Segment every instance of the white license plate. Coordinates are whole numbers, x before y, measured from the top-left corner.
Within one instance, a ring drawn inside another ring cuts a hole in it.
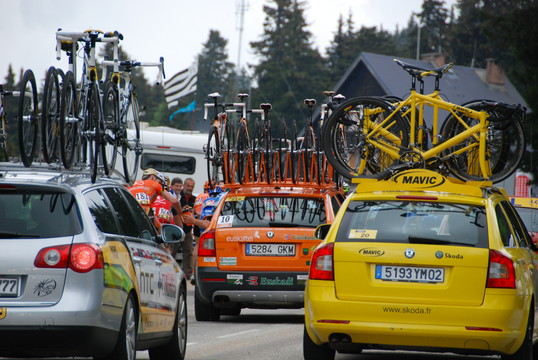
[[[375,278],[387,281],[410,282],[433,283],[440,283],[444,282],[444,268],[415,267],[405,266],[376,265]]]
[[[0,280],[0,297],[15,297],[19,295],[19,279],[10,277],[10,278],[5,277],[1,277]]]
[[[247,243],[246,246],[246,255],[249,256],[295,256],[295,244],[269,244],[251,243]]]

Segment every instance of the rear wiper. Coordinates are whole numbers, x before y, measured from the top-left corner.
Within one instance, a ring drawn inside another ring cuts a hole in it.
[[[287,227],[285,228],[292,227],[307,227],[309,226],[295,224],[293,223],[285,223],[273,221],[270,221],[269,224],[270,227]]]
[[[408,238],[409,243],[430,244],[439,244],[454,245],[458,245],[474,247],[476,245],[472,244],[466,243],[448,240],[438,239],[439,238],[421,237],[409,235]]]
[[[33,234],[24,234],[12,232],[0,232],[0,238],[40,238],[41,236]]]

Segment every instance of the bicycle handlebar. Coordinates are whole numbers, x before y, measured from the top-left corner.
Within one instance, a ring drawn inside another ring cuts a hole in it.
[[[111,66],[113,67],[116,65],[123,66],[126,68],[122,73],[130,73],[132,68],[140,66],[147,67],[158,67],[159,71],[157,85],[162,85],[163,81],[163,78],[165,78],[164,69],[164,57],[160,57],[159,62],[141,62],[130,60],[118,61],[120,60],[102,60],[99,64],[103,66],[103,74],[102,78],[105,79],[107,72],[107,67]]]
[[[61,60],[61,41],[67,41],[78,42],[80,41],[87,42],[91,41],[90,35],[95,33],[94,31],[76,32],[72,32],[56,31],[56,40],[57,44],[56,47],[57,57],[56,55],[57,60]],[[103,37],[96,37],[94,40],[97,42],[112,43],[118,44],[120,40],[123,40],[123,35],[117,31],[105,33]],[[101,31],[96,31],[97,34],[102,33]]]

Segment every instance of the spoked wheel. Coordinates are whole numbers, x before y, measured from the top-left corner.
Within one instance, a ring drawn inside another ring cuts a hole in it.
[[[219,132],[217,128],[213,125],[209,133],[208,141],[206,151],[207,166],[208,178],[210,188],[215,188],[220,181],[224,181],[223,166],[223,161],[222,154],[219,137]]]
[[[42,105],[43,105],[41,120],[42,124],[41,129],[41,133],[43,156],[46,162],[50,164],[58,159],[58,145],[60,128],[59,123],[61,104],[60,98],[61,98],[60,82],[58,78],[58,73],[54,67],[50,67],[47,72],[45,81],[43,99]]]
[[[238,156],[237,173],[239,183],[242,184],[245,182],[245,175],[251,176],[251,165],[249,157],[250,145],[249,141],[248,130],[245,123],[240,123],[238,132],[237,141],[237,145],[236,147]]]
[[[292,125],[292,133],[290,150],[291,172],[291,177],[292,181],[295,185],[296,182],[297,172],[298,163],[297,165],[297,131],[296,122],[294,121]]]
[[[309,182],[311,179],[312,157],[313,152],[315,144],[314,133],[312,127],[306,126],[303,142],[303,152],[304,156],[303,161],[304,166],[303,173],[303,177],[306,182]]]
[[[388,103],[380,99],[364,97],[347,100],[335,109],[324,125],[323,140],[324,153],[334,169],[346,178],[352,178],[369,172],[375,174],[385,170],[392,165],[397,158],[390,155],[379,148],[380,145],[390,148],[397,154],[400,149],[408,147],[409,137],[409,123],[397,113],[392,114],[392,109]]]
[[[106,81],[102,107],[103,108],[104,122],[104,132],[102,138],[104,151],[110,172],[114,171],[116,164],[118,153],[118,147],[120,127],[119,98],[118,90],[116,84],[110,81]]]
[[[38,96],[34,73],[30,70],[26,70],[23,76],[20,89],[19,101],[18,118],[19,147],[21,159],[25,167],[29,167],[32,164],[37,147],[38,137]]]
[[[99,164],[99,156],[103,145],[101,139],[101,135],[103,131],[102,111],[98,85],[95,83],[91,83],[88,94],[88,101],[87,118],[85,122],[84,136],[86,139],[88,162],[92,183],[96,181]],[[106,159],[103,159],[103,165],[106,169]]]
[[[125,181],[129,183],[135,180],[137,175],[140,157],[143,151],[140,139],[139,105],[136,97],[133,93],[127,112],[124,117],[125,123],[121,125],[122,129],[121,142],[122,145],[121,152],[123,164],[123,168]]]
[[[491,173],[489,177],[484,178],[480,168],[478,133],[462,142],[446,150],[442,155],[448,158],[446,162],[448,169],[458,178],[464,180],[488,180],[496,183],[504,180],[516,171],[523,157],[525,149],[525,143],[524,134],[520,119],[521,114],[501,107],[495,108],[485,105],[480,100],[461,105],[479,111],[485,110],[489,115],[488,119],[492,119],[489,123],[486,139],[486,159],[488,167]],[[451,114],[445,121],[441,130],[442,138],[446,140],[477,124],[479,120],[465,116],[461,116],[462,122]],[[493,121],[493,119],[505,119],[501,121]],[[448,154],[458,154],[453,156]]]
[[[61,94],[59,128],[60,146],[60,153],[63,165],[67,169],[71,168],[75,157],[75,153],[78,152],[78,147],[80,146],[79,131],[79,122],[77,116],[78,109],[76,85],[73,73],[69,70],[65,75],[61,92]]]

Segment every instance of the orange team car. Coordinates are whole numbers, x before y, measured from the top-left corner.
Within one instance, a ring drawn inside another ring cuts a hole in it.
[[[319,224],[332,222],[335,214],[345,198],[343,191],[337,188],[334,183],[318,184],[311,183],[271,185],[255,183],[248,184],[232,184],[228,192],[221,197],[207,230],[200,237],[196,265],[195,316],[198,321],[218,321],[221,315],[239,315],[242,308],[303,308],[303,293],[307,277],[312,253],[321,241],[314,237],[314,231]]]

